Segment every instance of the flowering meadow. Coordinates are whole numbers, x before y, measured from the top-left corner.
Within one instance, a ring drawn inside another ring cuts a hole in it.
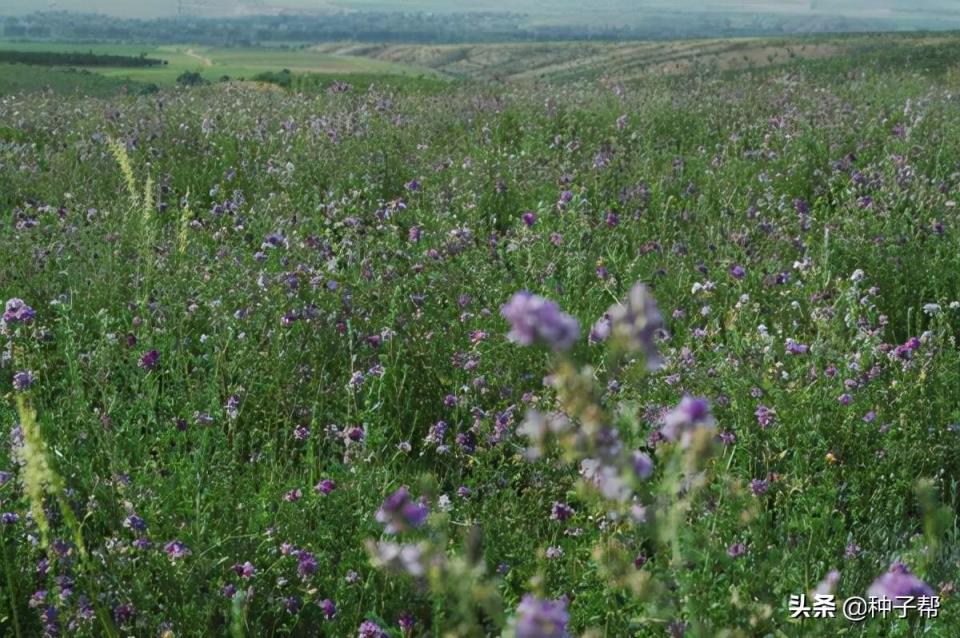
[[[0,544],[0,636],[312,636],[337,637],[960,636],[960,537],[955,512],[960,503],[960,72],[904,57],[898,64],[824,60],[755,71],[545,84],[452,83],[446,88],[340,82],[303,94],[242,82],[111,97],[33,93],[0,97]],[[854,596],[873,604],[867,618],[846,619],[839,607]],[[835,595],[836,613],[791,603]]]

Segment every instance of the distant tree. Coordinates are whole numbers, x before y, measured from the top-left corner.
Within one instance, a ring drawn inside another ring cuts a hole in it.
[[[199,72],[185,71],[177,77],[176,82],[178,85],[185,86],[197,86],[210,83],[202,77]]]

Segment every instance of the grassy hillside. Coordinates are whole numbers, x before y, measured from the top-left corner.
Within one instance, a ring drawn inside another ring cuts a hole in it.
[[[579,79],[603,78],[625,80],[648,76],[685,74],[694,71],[726,71],[764,68],[811,60],[852,57],[867,63],[899,56],[941,60],[944,55],[960,54],[960,35],[883,35],[815,36],[800,38],[751,38],[677,41],[672,42],[582,43],[573,42],[541,43],[442,45],[437,46],[411,45],[321,44],[312,48],[319,53],[368,58],[430,69],[450,76],[480,79],[569,81]]]
[[[89,68],[105,77],[117,80],[129,80],[143,83],[172,84],[183,71],[197,72],[210,81],[215,81],[223,76],[248,79],[263,71],[276,71],[286,68],[294,72],[344,75],[359,74],[419,74],[434,75],[434,70],[373,58],[330,54],[314,50],[251,48],[231,48],[223,49],[185,45],[159,47],[116,44],[86,44],[0,41],[0,50],[72,52],[91,52],[107,55],[138,56],[144,52],[148,57],[165,60],[167,65],[146,68],[109,67],[99,66]]]
[[[224,48],[184,45],[152,46],[0,41],[0,50],[71,52],[92,52],[103,55],[138,56],[142,54],[167,61],[164,66],[147,68],[93,67],[87,69],[111,80],[107,83],[87,74],[64,77],[65,86],[81,85],[86,79],[99,86],[90,89],[99,92],[127,81],[139,84],[171,85],[183,71],[197,72],[207,80],[253,78],[259,74],[290,70],[294,76],[316,76],[321,85],[328,78],[397,78],[389,83],[401,85],[404,77],[422,76],[427,82],[445,79],[564,82],[599,79],[627,81],[648,77],[741,71],[837,60],[867,65],[897,64],[900,59],[913,60],[919,65],[934,65],[942,71],[960,59],[960,34],[870,34],[860,35],[690,40],[667,42],[631,42],[613,43],[579,42],[440,45],[405,44],[381,45],[350,43],[331,43],[312,46],[293,45],[288,48]],[[43,85],[43,77],[60,82],[61,72],[34,75],[25,69],[8,68],[5,87]],[[313,79],[295,83],[302,88],[310,85]]]

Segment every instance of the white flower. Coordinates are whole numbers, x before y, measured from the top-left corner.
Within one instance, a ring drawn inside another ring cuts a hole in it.
[[[453,509],[453,505],[450,498],[447,494],[441,494],[438,499],[437,505],[440,510],[444,512],[448,512]]]

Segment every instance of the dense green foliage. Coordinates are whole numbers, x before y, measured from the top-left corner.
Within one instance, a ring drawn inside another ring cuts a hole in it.
[[[759,636],[957,636],[960,614],[953,592],[960,552],[955,510],[960,504],[960,214],[959,74],[944,55],[938,62],[837,59],[736,74],[694,74],[625,84],[583,81],[554,85],[453,85],[441,95],[424,87],[325,85],[323,91],[284,91],[228,84],[106,98],[33,94],[0,99],[0,302],[18,297],[37,310],[34,321],[5,327],[0,385],[6,393],[29,370],[35,380],[0,406],[0,469],[12,473],[0,486],[3,586],[0,590],[0,635],[36,636],[56,625],[66,635],[228,635],[355,636],[362,620],[373,620],[399,637],[402,613],[416,621],[408,635],[500,635],[524,593],[568,600],[571,635],[607,636]],[[529,462],[519,428],[528,410],[570,410],[547,377],[575,377],[629,449],[645,450],[655,461],[643,502],[659,515],[647,524],[615,516],[557,451]],[[838,569],[840,598],[862,594],[897,559],[943,595],[939,619],[791,620],[787,602]],[[664,369],[647,374],[642,360],[614,366],[605,343],[587,343],[586,332],[637,280],[648,283],[665,319]],[[372,567],[365,541],[387,537],[376,514],[385,497],[403,484],[426,499],[430,519],[399,537],[437,547],[447,567],[430,566],[427,580]],[[568,358],[510,342],[500,308],[521,288],[553,299],[584,327]],[[692,480],[677,487],[667,479],[679,446],[659,439],[664,415],[687,394],[708,398],[723,438]],[[23,453],[20,431],[41,435],[57,480],[47,480],[48,548],[29,490],[41,452]],[[447,424],[446,453],[429,436],[440,420]],[[327,598],[338,606],[332,619],[319,604]],[[571,516],[550,515],[569,503]]]
[[[144,55],[134,56],[99,55],[92,52],[85,53],[79,52],[64,53],[60,52],[0,50],[0,63],[40,65],[41,66],[83,66],[90,67],[101,66],[124,67],[144,67],[159,66],[165,64],[164,60],[148,58]]]

